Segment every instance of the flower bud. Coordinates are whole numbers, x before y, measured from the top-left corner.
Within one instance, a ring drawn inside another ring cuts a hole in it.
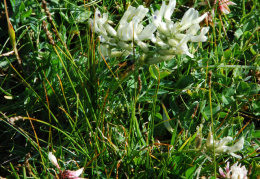
[[[174,39],[169,39],[168,42],[171,46],[175,47],[175,46],[180,42]]]
[[[198,133],[195,139],[195,145],[196,149],[199,149],[201,146],[202,142],[202,138],[200,134],[201,133]]]
[[[200,35],[196,36],[192,36],[191,39],[192,42],[205,42],[207,39],[208,38],[204,35],[208,32],[209,28],[210,27],[206,27],[202,28]]]
[[[213,146],[213,136],[211,130],[208,134],[207,141],[206,142],[206,146],[210,148]]]
[[[53,152],[49,152],[48,157],[52,164],[55,165],[59,170],[60,168],[60,167],[55,156],[51,153]]]
[[[195,24],[193,25],[187,30],[186,34],[196,35],[198,31],[200,28],[199,24]]]
[[[116,35],[117,37],[117,33],[114,28],[107,23],[105,23],[104,26],[107,31],[110,35],[115,37]]]
[[[137,43],[136,44],[144,51],[142,52],[148,53],[149,52],[149,48],[147,47],[146,43],[143,42],[139,40],[135,42]]]

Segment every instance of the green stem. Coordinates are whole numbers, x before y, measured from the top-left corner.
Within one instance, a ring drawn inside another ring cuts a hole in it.
[[[216,66],[217,65],[212,65],[200,67],[195,67],[198,68],[234,68],[249,69],[260,70],[260,67],[252,66],[238,65],[228,65],[223,64]]]
[[[211,121],[211,129],[213,136],[212,134],[213,138],[213,154],[214,170],[215,177],[216,179],[217,168],[216,163],[215,148],[215,140],[214,131],[215,133],[214,128],[213,118],[212,105],[211,90],[211,86],[210,84],[209,91],[209,99],[210,105]],[[208,82],[211,83],[211,82],[212,81]]]

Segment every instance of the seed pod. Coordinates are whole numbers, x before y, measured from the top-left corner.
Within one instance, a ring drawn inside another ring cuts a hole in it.
[[[55,46],[55,43],[51,33],[49,31],[47,27],[47,22],[43,20],[42,22],[42,26],[46,34],[50,44],[53,46]]]
[[[45,11],[46,14],[50,22],[52,23],[53,20],[50,12],[48,6],[47,8],[47,4],[45,0],[42,1],[42,6]]]
[[[195,139],[195,145],[196,149],[200,149],[202,142],[202,138],[200,134],[201,133],[198,133]]]

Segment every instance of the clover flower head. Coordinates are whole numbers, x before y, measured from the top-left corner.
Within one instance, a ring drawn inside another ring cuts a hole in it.
[[[229,0],[220,0],[218,6],[219,9],[221,13],[225,14],[229,14],[231,12],[228,6],[231,5],[235,5],[237,4]],[[216,4],[216,1],[215,2]]]
[[[75,171],[68,170],[64,170],[62,171],[57,161],[57,158],[51,153],[53,152],[49,152],[48,157],[52,164],[56,166],[58,169],[60,173],[59,174],[59,178],[64,179],[84,179],[77,176],[81,175],[84,169],[85,168],[81,168]]]
[[[218,11],[222,14],[229,14],[231,11],[228,6],[231,5],[235,5],[237,4],[229,0],[217,0],[219,1],[215,0],[214,1],[212,0],[206,0],[200,3],[200,5],[210,6],[209,5],[210,2],[212,8],[213,5],[213,7],[211,13],[210,12],[206,12],[208,13],[208,17],[206,18],[206,22],[209,22],[212,26],[213,22],[213,18],[215,13],[215,8],[214,6],[217,6]],[[218,5],[217,3],[218,1]]]
[[[225,173],[222,168],[219,168],[219,172],[220,176],[224,178],[239,179],[247,179],[247,174],[248,172],[244,165],[243,167],[242,165],[242,168],[240,163],[238,166],[238,162],[237,162],[231,166],[231,168],[229,167],[229,163],[228,161],[225,169]]]
[[[219,13],[225,14],[229,14],[231,12],[228,6],[231,5],[235,5],[237,4],[229,0],[218,0],[218,1],[216,0],[212,1],[214,0],[210,0],[209,2],[211,5],[212,6],[216,5],[218,9],[221,12]],[[203,5],[209,5],[208,2],[209,1],[204,1],[199,4]],[[213,8],[212,11],[215,11],[215,8]]]
[[[61,176],[63,176],[63,178],[70,179],[83,179],[77,176],[79,176],[83,172],[84,168],[81,168],[75,171],[66,170],[62,172]]]

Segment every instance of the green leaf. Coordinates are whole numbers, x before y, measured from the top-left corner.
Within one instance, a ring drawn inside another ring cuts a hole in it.
[[[160,72],[160,79],[161,79],[171,74],[172,73],[167,70]]]
[[[13,173],[16,179],[20,179],[20,178],[16,171],[11,162],[10,161],[10,166]]]
[[[214,103],[212,103],[212,113],[213,115],[217,113],[219,110],[220,112],[220,106],[218,104]],[[211,116],[210,105],[209,105],[205,107],[204,111],[205,113],[208,117]]]
[[[166,109],[164,105],[162,105],[163,109],[163,119],[165,128],[172,134],[174,130],[171,126],[169,120],[170,118]]]
[[[160,78],[161,79],[171,74],[172,73],[167,70],[165,70],[161,72],[160,73],[159,67],[156,65],[151,65],[149,68],[150,73],[153,78],[157,80]]]
[[[59,4],[59,0],[51,0],[51,2],[58,4]]]
[[[157,94],[159,95],[163,94],[168,93],[170,92],[167,90],[165,90],[159,89]],[[148,92],[148,94],[153,95],[155,95],[157,90],[155,89],[149,89]]]
[[[252,107],[255,115],[259,116],[260,114],[260,101],[258,100],[259,101],[255,100],[253,101],[252,102]]]
[[[225,105],[229,105],[235,101],[230,97],[231,96],[225,95],[227,96],[222,95],[222,101]]]
[[[259,146],[260,146],[260,143],[258,139],[260,138],[256,139],[256,138],[251,139]],[[252,152],[253,152],[253,151],[252,150]],[[251,153],[251,152],[250,151],[250,153]]]
[[[29,10],[22,13],[21,16],[24,17],[25,17],[25,18],[30,16],[32,12],[32,9],[29,9]]]
[[[251,20],[248,20],[250,21],[246,23],[243,27],[243,32],[252,30],[256,27],[255,22],[252,18]]]
[[[6,91],[0,86],[0,91],[2,91],[5,95],[9,96],[13,96],[11,94]]]
[[[224,56],[226,59],[230,59],[231,55],[231,51],[232,50],[228,49],[224,51]]]
[[[92,14],[92,13],[93,12],[89,11],[85,10],[87,11],[80,12],[76,19],[74,19],[78,22],[84,22],[88,19],[89,19]]]
[[[151,75],[154,79],[159,80],[159,69],[157,65],[151,65],[150,64],[149,71]]]
[[[234,95],[235,93],[235,88],[233,87],[229,87],[226,91],[226,92],[225,96],[229,96],[230,97]]]
[[[62,12],[59,12],[62,18],[63,17],[68,23],[69,21],[69,19],[67,15]]]
[[[250,39],[252,35],[253,34],[249,31],[245,31],[247,32],[244,32],[244,36],[246,40]]]
[[[154,118],[156,122],[161,122],[163,117],[162,116],[160,113],[156,113],[155,116],[155,118]]]
[[[15,32],[12,25],[10,21],[9,21],[8,25],[9,29],[8,27],[8,32],[10,37],[10,41],[13,47],[14,49],[16,45],[16,39],[15,41],[16,35],[15,37]]]
[[[175,87],[179,89],[183,89],[187,87],[193,83],[194,83],[194,78],[192,76],[188,75],[183,77],[175,84]]]
[[[190,168],[187,170],[186,169],[185,175],[187,179],[189,179],[193,178],[193,174],[194,174],[196,169],[196,165],[194,165],[194,166]]]
[[[255,46],[251,46],[250,49],[250,53],[251,51],[252,55],[256,55],[257,53],[253,47]]]
[[[249,95],[254,95],[258,93],[260,89],[258,86],[258,84],[254,83],[250,83],[249,86],[250,86],[250,90]]]
[[[235,35],[238,39],[242,36],[240,35],[243,35],[243,31],[240,29],[239,29],[235,31]]]
[[[23,2],[22,1],[21,4],[19,8],[20,14],[23,10],[24,12],[25,6]]]
[[[248,83],[241,81],[238,86],[238,89],[237,89],[240,95],[241,94],[242,95],[243,94],[247,94],[250,90],[250,85],[249,87]]]
[[[244,119],[242,116],[235,116],[237,117],[232,117],[233,122],[236,123],[242,123]]]

